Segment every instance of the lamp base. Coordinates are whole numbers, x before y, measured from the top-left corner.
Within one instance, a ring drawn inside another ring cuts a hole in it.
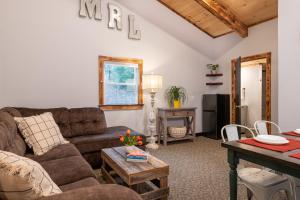
[[[153,136],[151,136],[149,140],[151,141],[146,145],[146,148],[153,149],[158,149],[159,148],[158,144],[155,143],[155,137]]]

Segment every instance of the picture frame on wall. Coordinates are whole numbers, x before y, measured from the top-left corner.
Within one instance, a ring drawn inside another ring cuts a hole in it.
[[[142,84],[143,64],[143,60],[139,59],[131,58],[123,58],[103,56],[99,56],[99,107],[104,110],[137,110],[143,108],[143,95]]]

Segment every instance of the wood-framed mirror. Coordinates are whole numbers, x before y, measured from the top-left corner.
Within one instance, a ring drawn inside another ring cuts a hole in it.
[[[271,52],[250,56],[244,57],[240,57],[231,61],[232,66],[231,75],[232,80],[231,95],[231,123],[236,123],[245,125],[249,125],[247,124],[243,124],[243,105],[247,104],[245,99],[247,99],[247,92],[246,86],[243,86],[243,82],[242,78],[244,71],[248,71],[246,69],[247,67],[249,72],[250,70],[255,72],[254,68],[258,66],[260,71],[259,73],[260,79],[258,79],[261,83],[259,92],[256,92],[257,96],[255,98],[261,99],[261,110],[257,113],[261,112],[260,116],[253,116],[254,120],[266,120],[271,121]],[[253,83],[248,90],[255,89],[256,81],[254,77],[247,82]],[[253,120],[248,124],[253,126]]]

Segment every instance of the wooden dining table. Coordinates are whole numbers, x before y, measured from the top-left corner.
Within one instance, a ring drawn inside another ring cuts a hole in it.
[[[254,163],[274,170],[282,173],[290,175],[295,177],[300,178],[300,159],[290,157],[289,154],[300,153],[300,149],[290,151],[283,153],[265,149],[258,147],[246,144],[241,143],[237,141],[231,141],[222,143],[222,147],[227,148],[228,157],[228,161],[230,168],[229,176],[230,182],[230,200],[237,200],[237,168],[240,159]],[[286,138],[300,140],[300,137],[293,136],[281,135]]]

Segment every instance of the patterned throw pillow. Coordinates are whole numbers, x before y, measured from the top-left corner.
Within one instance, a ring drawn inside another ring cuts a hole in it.
[[[29,147],[32,147],[35,155],[41,155],[58,145],[63,144],[70,143],[64,139],[61,133],[59,128],[50,112],[48,112],[40,115],[28,117],[16,117],[14,118],[18,125],[20,131]]]
[[[37,199],[42,197],[49,196],[56,194],[62,193],[58,186],[54,183],[48,174],[40,164],[30,159],[23,157],[17,155],[12,153],[0,150],[0,199],[14,200]]]

